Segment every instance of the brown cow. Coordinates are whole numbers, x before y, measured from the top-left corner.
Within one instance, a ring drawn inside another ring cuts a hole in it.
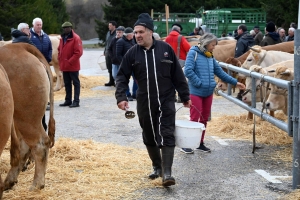
[[[10,135],[14,132],[13,121],[14,106],[13,103],[13,97],[11,89],[7,75],[4,69],[0,63],[0,131],[0,136],[1,140],[0,141],[0,155],[1,155],[7,142]],[[2,181],[1,174],[0,175],[0,199],[2,199],[2,197],[4,186]],[[13,135],[12,138],[13,140]]]
[[[48,63],[38,49],[31,45],[24,43],[12,43],[4,46],[0,48],[0,62],[4,68],[7,74],[9,79],[14,101],[14,116],[13,116],[16,133],[19,139],[20,145],[20,151],[11,153],[11,158],[13,161],[15,156],[19,155],[21,157],[15,162],[11,162],[11,168],[4,182],[4,189],[9,189],[17,182],[17,178],[30,152],[33,156],[35,161],[35,173],[33,183],[30,189],[43,188],[45,184],[45,177],[49,148],[54,145],[55,123],[53,116],[53,87],[52,74]],[[46,109],[48,99],[50,99],[50,114],[48,126],[48,136],[46,133],[41,122]]]
[[[273,84],[270,84],[270,88],[271,88],[270,94],[266,102],[266,107],[270,110],[272,111],[281,110],[283,111],[285,115],[287,115],[288,93],[287,89],[283,88],[281,88]],[[294,67],[292,66],[282,65],[276,69],[274,77],[280,79],[288,81],[290,81],[294,79]],[[292,65],[294,65],[294,63],[292,60]]]

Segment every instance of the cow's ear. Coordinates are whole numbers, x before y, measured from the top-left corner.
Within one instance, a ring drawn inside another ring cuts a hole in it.
[[[282,75],[286,75],[286,76],[290,75],[291,71],[289,70],[287,70],[279,74]]]

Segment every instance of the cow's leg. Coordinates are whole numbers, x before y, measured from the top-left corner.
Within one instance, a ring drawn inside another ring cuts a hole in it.
[[[53,64],[54,69],[56,74],[57,79],[55,89],[54,87],[54,91],[58,91],[65,86],[64,85],[64,84],[62,72],[60,71],[59,66],[58,64]]]
[[[252,120],[253,118],[253,113],[249,112],[248,113],[247,119]]]
[[[46,169],[48,158],[50,142],[49,138],[46,134],[42,134],[39,141],[31,150],[32,154],[34,158],[35,164],[35,171],[33,183],[31,187],[30,186],[30,190],[39,189],[40,189],[44,188],[45,184],[45,179]]]
[[[30,151],[29,147],[22,138],[23,137],[19,137],[20,149],[21,150],[11,149],[11,169],[10,169],[4,182],[4,188],[5,190],[10,189],[18,182],[17,180],[18,176],[24,165],[30,154]],[[15,158],[19,156],[19,160]]]

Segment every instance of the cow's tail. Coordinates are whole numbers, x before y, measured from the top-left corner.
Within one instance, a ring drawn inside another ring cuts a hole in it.
[[[50,102],[50,115],[48,125],[48,135],[50,139],[50,148],[52,148],[54,146],[55,142],[55,127],[54,110],[54,96],[53,81],[53,77],[52,72],[50,68],[50,66],[47,62],[46,68],[50,83],[50,92],[49,96]]]
[[[48,63],[43,55],[37,48],[31,45],[26,45],[26,50],[32,54],[40,60],[40,61],[44,66],[47,72],[49,78],[50,84],[50,92],[49,96],[50,102],[50,115],[48,125],[48,135],[50,139],[50,148],[54,146],[55,140],[55,128],[54,109],[54,101],[53,78],[52,71],[51,71],[49,63]]]

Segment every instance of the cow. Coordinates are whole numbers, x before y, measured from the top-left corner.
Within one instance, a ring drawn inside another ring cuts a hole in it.
[[[271,51],[264,50],[259,46],[255,45],[257,46],[251,47],[250,46],[251,50],[247,58],[241,67],[245,69],[249,69],[250,67],[254,65],[258,65],[262,67],[262,68],[265,67],[271,66],[272,64],[277,63],[283,61],[289,60],[294,58],[294,55],[289,53],[279,51],[275,51],[271,50]],[[245,76],[243,75],[239,75],[243,77]]]
[[[49,64],[53,66],[56,76],[56,84],[54,90],[54,91],[58,91],[65,86],[64,85],[64,84],[62,72],[61,73],[58,59],[58,48],[61,36],[60,35],[50,34],[49,37],[51,41],[52,45],[52,59],[50,63]]]
[[[286,42],[273,45],[270,45],[262,47],[260,48],[269,51],[271,51],[272,50],[285,52],[293,54],[294,52],[294,41],[289,41],[291,42]],[[242,63],[244,63],[244,62],[250,53],[252,51],[250,50],[248,51],[239,57],[238,58],[230,57],[226,60],[225,59],[225,63],[226,63],[239,67],[241,67]],[[227,89],[227,83],[225,83],[220,80],[218,80],[218,84],[217,87],[223,91],[226,91]],[[243,83],[245,81],[245,77],[242,77],[238,76],[238,80]],[[235,73],[234,72],[235,77],[237,77]]]
[[[13,153],[11,153],[11,160],[16,160],[15,157],[19,157],[16,162],[11,162],[11,167],[4,182],[4,189],[9,189],[17,182],[17,178],[27,159],[31,152],[35,161],[35,172],[33,182],[30,189],[42,189],[45,184],[45,176],[49,150],[54,145],[55,127],[55,121],[53,117],[53,106],[54,100],[52,83],[53,85],[53,79],[50,67],[44,57],[38,49],[31,45],[26,43],[14,43],[12,44],[8,44],[0,48],[0,62],[4,68],[8,76],[13,96],[14,110],[13,119],[16,133],[18,137],[20,150]],[[49,98],[50,100],[50,112],[48,126],[48,136],[46,133],[42,125],[42,118],[45,112]]]
[[[50,34],[49,37],[51,41],[52,45],[52,59],[50,63],[49,64],[53,66],[56,76],[56,84],[54,90],[54,91],[58,91],[65,86],[64,85],[64,84],[62,72],[61,73],[60,68],[58,60],[58,48],[61,36],[56,34]],[[11,44],[12,42],[12,40],[8,41],[0,41],[0,47],[5,45],[7,44]]]
[[[283,88],[281,88],[273,84],[270,84],[270,94],[266,102],[266,108],[272,111],[281,110],[282,110],[285,115],[287,115],[287,99],[288,95],[287,93],[287,89]],[[279,66],[276,70],[274,76],[276,78],[288,81],[292,81],[294,78],[294,68],[290,66],[286,66],[282,65],[284,66]],[[293,62],[292,62],[293,64],[295,63]]]
[[[285,61],[278,63],[277,63],[265,68],[260,67],[262,66],[254,65],[250,67],[250,71],[252,71],[263,74],[263,75],[274,76],[274,73],[277,68],[283,66],[290,68],[293,68],[294,64],[294,60],[287,60],[289,61]],[[259,79],[256,79],[256,102],[263,102],[265,97],[267,99],[270,93],[269,87],[268,87],[266,82],[262,83]],[[252,103],[251,102],[252,96],[252,78],[247,76],[246,81],[246,91],[242,96],[242,101],[248,104]],[[269,115],[274,116],[274,113],[272,109]],[[252,119],[252,116],[249,112],[248,117],[250,119]]]
[[[0,63],[0,131],[0,139],[1,137],[0,144],[0,156],[9,138],[10,135],[12,139],[16,137],[11,134],[15,133],[13,124],[13,120],[14,108],[12,91],[11,89],[7,75],[2,65]],[[2,199],[3,192],[4,186],[2,181],[1,174],[0,175],[0,199]]]

